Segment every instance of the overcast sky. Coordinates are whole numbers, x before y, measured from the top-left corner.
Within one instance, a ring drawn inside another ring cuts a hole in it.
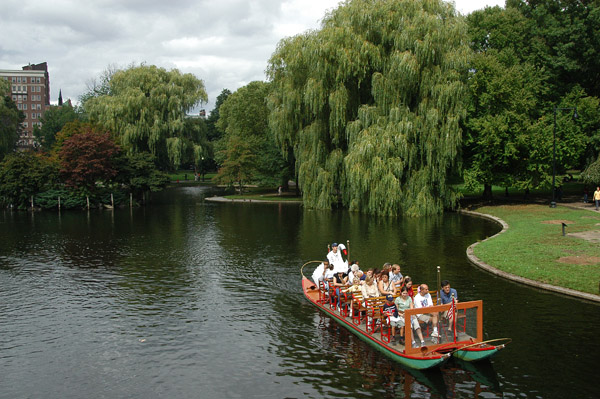
[[[225,87],[232,91],[254,80],[264,80],[267,62],[280,39],[317,28],[325,13],[338,5],[339,0],[134,0],[36,0],[3,0],[0,18],[0,69],[19,69],[29,63],[48,62],[52,104],[56,104],[60,88],[64,99],[71,98],[74,102],[85,92],[90,79],[97,77],[110,65],[122,68],[134,63],[152,64],[169,69],[177,68],[184,73],[192,73],[204,81],[210,102],[201,106],[209,111],[213,108],[215,99]],[[504,5],[504,0],[455,0],[457,10],[463,14],[492,5]]]

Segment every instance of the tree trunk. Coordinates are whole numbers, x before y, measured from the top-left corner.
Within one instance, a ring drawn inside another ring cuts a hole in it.
[[[509,194],[508,187],[505,187],[505,197],[509,197]]]
[[[491,184],[484,184],[483,198],[486,199],[492,199],[492,188]]]

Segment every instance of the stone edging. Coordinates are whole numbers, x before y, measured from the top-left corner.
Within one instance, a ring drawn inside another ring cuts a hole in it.
[[[205,201],[220,202],[227,202],[250,203],[262,203],[283,204],[287,203],[292,204],[301,204],[303,201],[292,200],[282,201],[268,200],[246,199],[230,199],[222,197],[215,196],[213,197],[205,197]]]
[[[498,269],[482,261],[474,255],[474,248],[481,242],[476,242],[468,247],[466,251],[467,257],[472,264],[500,277],[538,288],[555,292],[560,294],[567,295],[596,302],[600,302],[600,295],[596,295],[543,283],[533,280],[515,275]],[[505,232],[509,227],[505,221],[497,217],[490,215],[472,211],[460,210],[457,212],[464,214],[477,217],[480,217],[494,221],[502,226],[502,230],[498,233],[482,241],[486,241],[495,237]]]

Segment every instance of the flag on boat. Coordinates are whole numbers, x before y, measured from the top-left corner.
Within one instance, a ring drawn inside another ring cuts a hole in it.
[[[454,296],[452,296],[452,300],[450,309],[448,315],[448,319],[450,323],[453,323],[455,316],[456,309]]]

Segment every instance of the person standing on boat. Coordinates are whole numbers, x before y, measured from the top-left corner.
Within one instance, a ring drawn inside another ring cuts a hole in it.
[[[339,245],[336,243],[332,243],[331,250],[327,255],[330,264],[334,266],[335,272],[340,271],[347,273],[347,263],[343,260],[341,252],[339,250]]]
[[[415,308],[424,308],[433,306],[432,298],[429,292],[427,284],[421,284],[419,293],[414,297],[414,304]],[[433,312],[431,313],[424,313],[419,315],[418,318],[421,322],[427,323],[431,320],[433,327],[433,332],[431,333],[431,337],[439,337],[438,328],[438,312]]]

